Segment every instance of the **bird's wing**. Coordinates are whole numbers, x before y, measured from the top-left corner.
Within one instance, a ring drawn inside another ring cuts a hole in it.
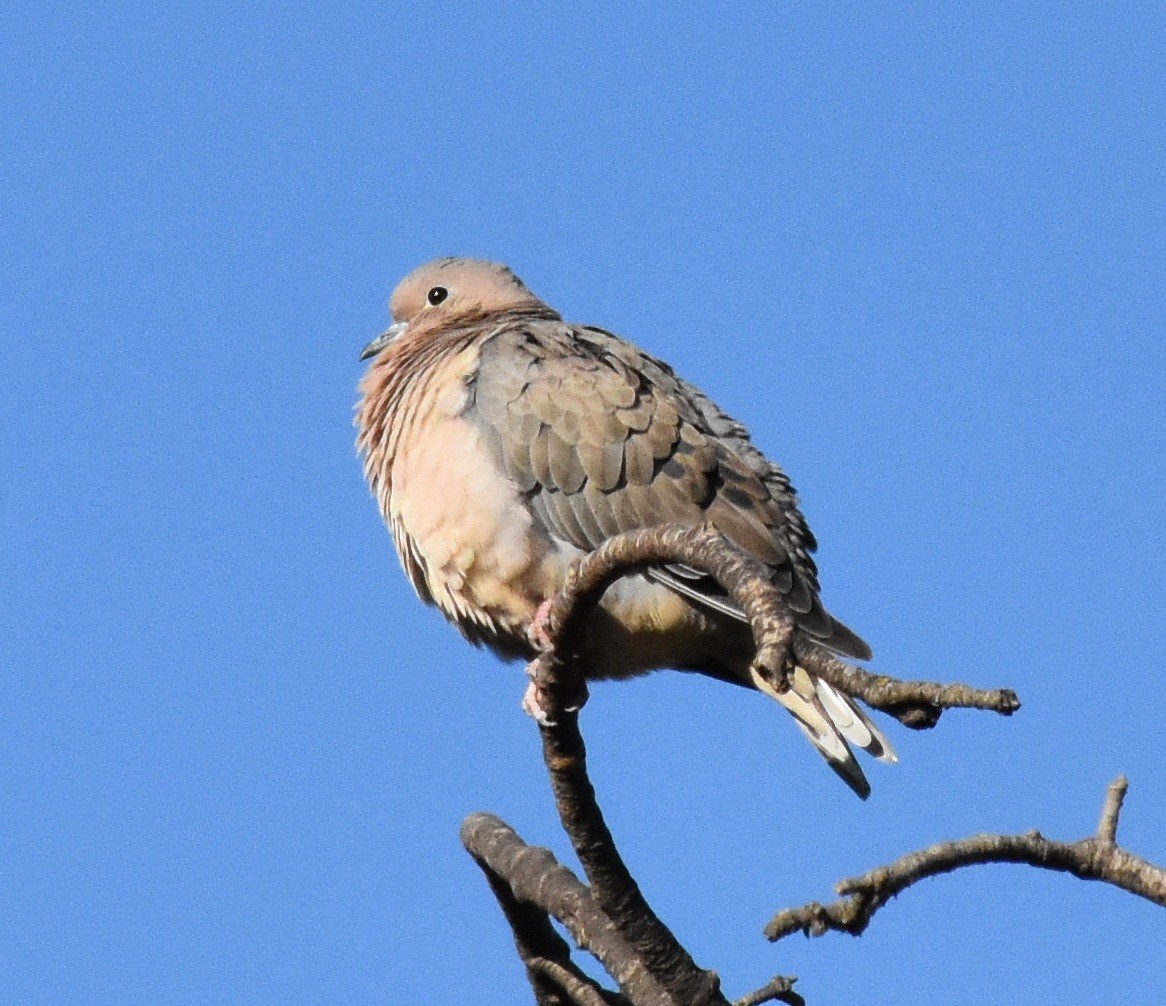
[[[477,371],[470,377],[465,417],[479,428],[498,465],[518,487],[534,515],[553,536],[587,551],[615,534],[667,523],[694,526],[707,522],[765,566],[800,627],[832,650],[864,660],[871,655],[865,643],[826,612],[818,597],[817,575],[810,553],[816,547],[786,476],[751,444],[747,431],[664,365],[620,338],[598,329],[572,327],[556,321],[526,320],[501,327],[482,343]],[[709,576],[676,564],[648,571],[654,579],[702,606],[741,618],[741,613]]]

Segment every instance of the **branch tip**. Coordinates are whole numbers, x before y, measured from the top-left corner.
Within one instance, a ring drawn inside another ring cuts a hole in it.
[[[1119,818],[1129,785],[1128,780],[1124,775],[1120,775],[1108,786],[1099,823],[1097,835],[1099,841],[1108,844],[1115,844]]]
[[[786,1003],[790,1006],[804,1006],[806,1000],[792,989],[797,980],[797,976],[784,976],[778,975],[769,981],[766,985],[735,1000],[731,1006],[760,1006],[765,1003],[773,1001],[780,1001]]]
[[[1137,857],[1116,844],[1116,828],[1128,781],[1120,776],[1109,786],[1097,834],[1070,844],[1049,839],[1036,830],[1014,835],[980,834],[956,841],[940,842],[835,885],[842,898],[826,906],[816,902],[778,912],[765,928],[765,936],[772,942],[799,931],[814,937],[833,930],[859,936],[876,912],[905,889],[926,878],[969,866],[990,863],[1017,863],[1070,874],[1082,879],[1099,880],[1166,908],[1166,869]]]

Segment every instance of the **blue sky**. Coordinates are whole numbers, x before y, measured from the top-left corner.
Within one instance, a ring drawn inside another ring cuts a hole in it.
[[[886,909],[866,937],[766,944],[759,931],[775,909],[829,895],[832,882],[941,837],[1034,827],[1066,840],[1092,831],[1106,782],[1125,771],[1133,784],[1119,837],[1134,851],[1166,863],[1163,643],[1166,319],[1166,17],[1158,5],[835,4],[788,8],[568,6],[354,5],[348,8],[206,5],[22,5],[9,11],[0,51],[5,141],[0,147],[2,362],[0,369],[0,668],[0,999],[24,1003],[524,1002],[525,984],[500,915],[456,837],[465,814],[489,809],[566,859],[530,721],[519,713],[522,673],[470,648],[411,596],[359,473],[349,425],[361,346],[385,325],[384,300],[400,275],[437,254],[503,259],[568,318],[611,328],[670,361],[745,423],[792,476],[817,537],[826,604],[872,643],[880,672],[1016,687],[1025,706],[1012,720],[953,713],[931,734],[888,726],[902,762],[869,769],[875,795],[862,805],[821,764],[780,709],[756,696],[674,673],[596,689],[583,717],[597,789],[629,863],[661,914],[734,996],[778,973],[797,973],[810,1003],[1160,1002],[1166,915],[1103,886],[1000,866],[927,882]]]

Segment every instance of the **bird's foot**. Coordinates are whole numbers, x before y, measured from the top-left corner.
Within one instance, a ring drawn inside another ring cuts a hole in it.
[[[553,601],[553,597],[543,601],[536,610],[528,630],[528,636],[533,646],[540,652],[549,651],[553,646],[553,640],[550,634],[548,624],[549,616]]]
[[[536,682],[531,679],[524,693],[522,700],[522,708],[525,713],[530,716],[542,727],[554,726],[555,722],[550,711],[545,704],[545,695]]]
[[[568,690],[555,689],[559,692],[558,701],[552,698],[550,690],[539,685],[539,660],[528,663],[527,674],[531,679],[524,693],[521,704],[524,712],[531,717],[542,727],[555,726],[555,713],[559,711],[570,713],[577,713],[587,701],[589,694],[585,681],[580,680]]]

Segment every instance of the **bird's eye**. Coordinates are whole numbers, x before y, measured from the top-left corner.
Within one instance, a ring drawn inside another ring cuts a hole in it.
[[[435,286],[428,291],[427,298],[429,304],[433,306],[437,306],[447,299],[448,295],[447,288],[440,286]]]

